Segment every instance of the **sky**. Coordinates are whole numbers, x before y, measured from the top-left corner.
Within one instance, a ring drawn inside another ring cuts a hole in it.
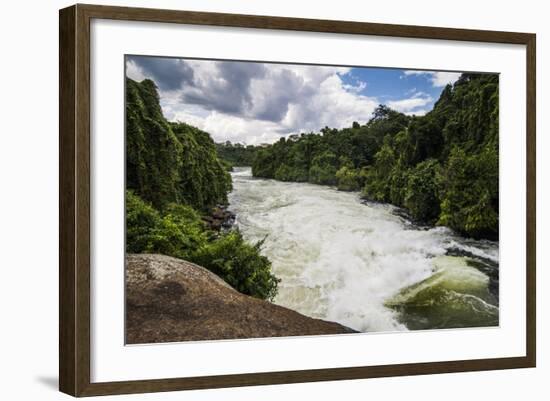
[[[216,142],[230,142],[256,145],[276,142],[280,137],[305,132],[318,132],[322,127],[339,128],[349,127],[355,121],[365,125],[379,104],[384,104],[395,110],[410,115],[423,115],[431,109],[446,85],[455,82],[461,73],[362,67],[344,67],[188,59],[141,56],[126,56],[126,76],[137,81],[148,78],[153,80],[159,89],[160,101],[165,117],[171,121],[181,121],[195,126],[209,133]]]

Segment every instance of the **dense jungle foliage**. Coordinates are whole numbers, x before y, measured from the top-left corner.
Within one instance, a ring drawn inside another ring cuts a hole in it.
[[[257,147],[250,145],[243,145],[239,143],[234,144],[229,141],[224,143],[220,143],[216,144],[218,155],[223,162],[228,166],[231,171],[233,166],[252,166],[252,165]]]
[[[155,83],[149,79],[139,83],[127,78],[126,85],[126,141],[127,189],[133,190],[144,200],[161,209],[169,203],[185,203],[199,210],[206,210],[216,204],[227,202],[227,193],[231,190],[231,179],[222,162],[218,159],[215,145],[209,134],[187,124],[168,122],[163,116]]]
[[[262,242],[248,244],[237,229],[220,234],[207,229],[198,212],[188,205],[178,204],[170,204],[160,212],[131,191],[126,192],[127,253],[158,253],[184,259],[198,264],[208,269],[222,278],[234,288],[242,293],[264,299],[273,299],[277,292],[277,280],[271,272],[271,262],[259,253]]]
[[[421,117],[407,116],[382,105],[378,107],[370,121],[364,125],[353,123],[352,127],[339,130],[326,127],[319,133],[306,133],[281,139],[273,145],[256,149],[252,170],[254,176],[274,179],[336,186],[341,190],[351,191],[360,190],[365,198],[376,201],[388,202],[407,209],[413,219],[423,222],[448,226],[464,235],[480,238],[498,239],[499,200],[498,163],[498,121],[499,115],[498,74],[463,74],[458,81],[444,89],[432,111]]]
[[[226,170],[226,166],[218,157],[216,147],[209,134],[187,124],[168,122],[163,116],[155,83],[149,79],[139,83],[127,78],[126,85],[126,189],[126,251],[134,253],[159,253],[192,261],[214,272],[240,292],[264,299],[273,299],[276,294],[278,281],[271,271],[271,262],[259,253],[262,243],[248,244],[237,229],[221,233],[210,230],[200,216],[209,213],[213,206],[227,203],[227,194],[231,189],[231,179]]]

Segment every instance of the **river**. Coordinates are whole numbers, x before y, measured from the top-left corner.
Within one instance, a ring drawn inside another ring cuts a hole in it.
[[[289,183],[252,177],[250,168],[241,167],[232,172],[233,190],[229,195],[230,209],[236,213],[236,224],[247,240],[255,242],[266,238],[261,252],[271,260],[274,274],[281,280],[275,303],[312,317],[337,322],[362,332],[465,327],[495,326],[499,324],[498,301],[498,243],[489,241],[477,241],[460,237],[445,227],[418,227],[396,213],[397,209],[391,205],[362,202],[358,194],[338,191],[333,188],[304,183]]]

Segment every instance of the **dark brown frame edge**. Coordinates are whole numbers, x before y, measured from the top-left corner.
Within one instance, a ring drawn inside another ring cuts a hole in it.
[[[59,196],[59,253],[60,261],[59,314],[59,391],[75,396],[85,396],[166,391],[338,380],[532,367],[536,366],[536,273],[535,269],[536,235],[536,150],[536,34],[366,23],[358,22],[164,10],[78,4],[61,10],[59,16],[60,97],[59,110],[60,137]],[[90,105],[90,22],[91,18],[236,27],[416,38],[518,44],[526,46],[527,86],[527,200],[526,317],[526,356],[520,357],[405,364],[228,375],[96,383],[90,383]]]

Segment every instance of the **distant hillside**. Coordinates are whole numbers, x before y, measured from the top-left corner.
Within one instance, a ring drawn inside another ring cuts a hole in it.
[[[229,141],[222,143],[217,143],[216,145],[219,157],[226,162],[231,166],[252,166],[256,152],[259,148],[252,145],[243,145],[239,143],[233,144]]]

